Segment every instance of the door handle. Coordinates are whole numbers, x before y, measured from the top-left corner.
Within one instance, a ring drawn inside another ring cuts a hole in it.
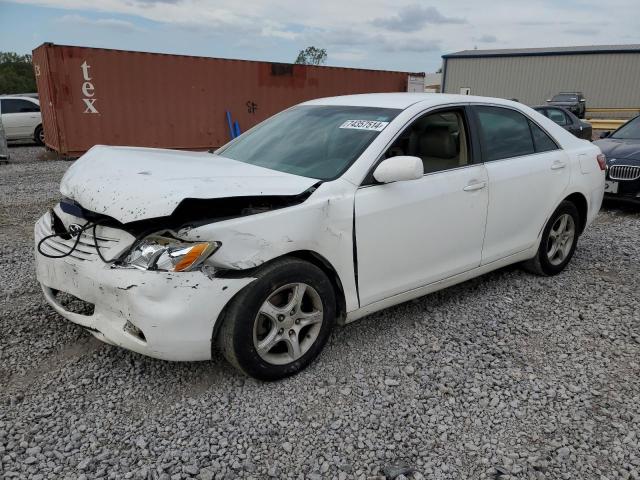
[[[557,161],[558,162],[554,162],[551,167],[552,170],[557,170],[562,169],[566,167],[566,163]]]
[[[463,188],[463,190],[468,192],[482,189],[486,187],[486,182],[482,181],[484,182],[474,182],[469,184]]]

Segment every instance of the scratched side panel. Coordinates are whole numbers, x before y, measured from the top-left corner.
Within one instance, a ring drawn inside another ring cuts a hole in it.
[[[38,89],[42,103],[49,103],[58,117],[46,121],[50,131],[57,129],[64,142],[50,144],[52,148],[65,155],[79,155],[96,144],[141,146],[198,150],[221,146],[230,140],[225,112],[229,110],[243,131],[285,108],[310,99],[344,94],[403,91],[407,89],[407,73],[328,67],[321,67],[200,57],[184,56],[44,44],[34,51],[34,59],[40,59],[45,52],[53,62],[40,64],[41,74],[50,79],[50,89],[39,80]]]

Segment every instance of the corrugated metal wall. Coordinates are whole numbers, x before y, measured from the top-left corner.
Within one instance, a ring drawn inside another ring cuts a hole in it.
[[[51,69],[49,64],[48,53],[46,49],[41,48],[33,51],[33,62],[41,109],[42,118],[45,135],[45,144],[57,151],[60,144],[60,135],[62,128],[58,128],[56,112],[53,101],[56,96],[51,83],[52,77]]]
[[[587,99],[587,108],[609,108],[640,107],[640,54],[636,53],[615,54],[593,54],[571,55],[461,58],[450,57],[446,59],[445,84],[445,93],[460,93],[460,88],[469,87],[473,95],[489,96],[503,98],[515,98],[528,105],[544,104],[546,99],[561,91],[582,91]]]

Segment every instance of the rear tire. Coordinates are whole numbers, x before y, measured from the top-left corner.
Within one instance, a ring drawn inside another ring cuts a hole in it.
[[[42,125],[38,125],[35,130],[34,133],[34,140],[38,145],[43,146],[45,145],[44,132]]]
[[[255,274],[257,279],[237,294],[227,306],[223,315],[219,320],[223,322],[217,337],[217,343],[225,358],[240,371],[257,379],[271,381],[281,379],[299,372],[312,362],[326,344],[334,324],[336,315],[336,301],[334,288],[327,276],[316,266],[300,259],[284,258],[267,264]]]
[[[539,248],[535,257],[523,263],[523,267],[530,272],[542,276],[551,276],[556,275],[563,271],[570,261],[576,249],[580,228],[580,215],[575,205],[568,201],[563,201],[554,212],[547,223],[543,231]]]

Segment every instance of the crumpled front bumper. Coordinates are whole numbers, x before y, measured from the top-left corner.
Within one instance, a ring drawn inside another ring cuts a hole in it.
[[[41,283],[46,300],[59,314],[71,321],[88,329],[100,340],[155,358],[180,361],[206,360],[211,358],[211,343],[214,326],[224,307],[235,294],[255,279],[251,278],[234,279],[210,277],[200,271],[186,272],[156,272],[112,267],[98,259],[85,260],[69,257],[54,259],[43,256],[36,249],[35,258],[37,279]],[[93,315],[85,315],[69,311],[55,298],[53,290],[68,293],[95,306]],[[126,328],[128,321],[141,331],[143,336],[132,333],[131,328]],[[38,232],[43,230],[36,225],[36,243],[40,240]],[[38,222],[46,222],[45,215]]]

